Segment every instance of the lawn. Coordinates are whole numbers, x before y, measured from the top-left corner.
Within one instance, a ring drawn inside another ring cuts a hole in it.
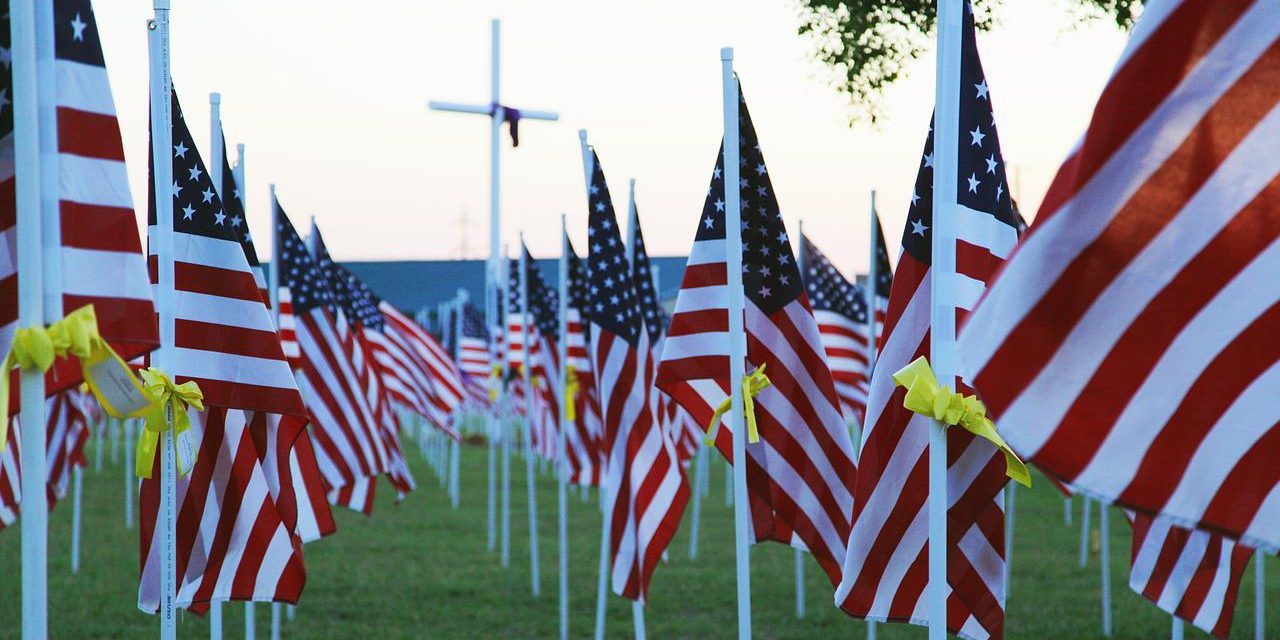
[[[557,632],[556,490],[549,474],[537,477],[542,596],[531,596],[523,461],[512,460],[511,567],[501,568],[497,552],[486,549],[486,448],[464,445],[461,460],[461,508],[454,510],[424,459],[413,451],[411,463],[420,487],[398,506],[386,484],[381,486],[372,518],[346,511],[337,513],[338,533],[306,547],[308,583],[294,620],[284,625],[285,638],[552,638]],[[57,638],[148,638],[158,633],[157,619],[135,610],[138,534],[125,528],[123,518],[124,469],[108,457],[102,470],[84,472],[84,553],[79,575],[69,574],[71,506],[69,497],[50,515],[50,636]],[[1078,565],[1080,502],[1075,503],[1075,526],[1064,526],[1062,498],[1044,481],[1019,493],[1007,626],[1009,638],[1101,638],[1097,541],[1086,569]],[[652,638],[731,638],[736,632],[732,512],[724,503],[725,464],[712,463],[710,493],[704,501],[699,557],[689,560],[688,514],[670,548],[670,561],[656,570],[646,616]],[[793,550],[774,543],[752,548],[752,596],[754,633],[760,638],[865,637],[864,622],[844,616],[831,605],[833,589],[810,558],[805,560],[807,616],[796,619]],[[571,638],[586,638],[592,635],[600,521],[594,492],[587,503],[570,494],[570,578]],[[1129,530],[1118,510],[1110,515],[1115,638],[1168,638],[1169,618],[1127,588]],[[17,525],[0,533],[0,637],[19,637],[19,533]],[[1237,607],[1233,638],[1253,637],[1253,568],[1249,568]],[[1280,636],[1280,560],[1268,565],[1269,639]],[[629,637],[632,631],[630,601],[610,597],[607,623],[609,637]],[[224,604],[226,638],[243,637],[243,604]],[[923,629],[903,625],[880,626],[879,638],[924,638]],[[178,630],[186,637],[207,637],[207,620],[185,614]],[[268,638],[269,605],[256,605],[258,634]],[[1188,628],[1189,639],[1204,635]]]

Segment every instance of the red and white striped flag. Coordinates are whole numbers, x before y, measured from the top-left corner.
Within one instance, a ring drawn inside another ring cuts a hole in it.
[[[386,333],[405,352],[417,362],[416,366],[425,373],[428,381],[431,401],[429,417],[433,419],[437,426],[454,438],[459,437],[454,422],[466,393],[459,365],[438,340],[418,323],[384,300],[378,306],[386,324]]]
[[[740,183],[743,285],[745,289],[745,332],[747,367],[762,367],[772,384],[758,393],[754,401],[760,441],[745,444],[752,541],[770,540],[809,550],[833,584],[839,582],[853,508],[853,484],[856,473],[853,450],[811,310],[745,100],[740,100],[740,139],[725,142],[738,145],[743,163]],[[663,350],[656,384],[690,413],[700,425],[710,425],[715,409],[730,393],[726,231],[722,148],[717,160]],[[717,428],[716,445],[732,463],[732,438],[740,436],[722,425]]]
[[[572,424],[566,426],[566,444],[571,467],[570,481],[581,486],[600,486],[607,454],[602,445],[604,434],[599,397],[596,385],[591,355],[588,349],[588,282],[585,263],[578,256],[567,236],[564,240],[569,266],[568,299],[566,337],[566,357],[568,370],[576,377],[578,387],[573,399],[574,417]]]
[[[317,460],[331,497],[366,513],[371,506],[372,479],[387,470],[387,451],[379,432],[381,428],[376,406],[371,404],[364,385],[371,362],[358,353],[359,332],[336,305],[328,282],[277,200],[274,204],[277,216],[276,243],[281,271],[281,301],[288,300],[299,355],[296,373],[299,388],[312,420],[311,434]],[[282,301],[282,328],[285,305]]]
[[[41,109],[56,108],[57,165],[45,167],[57,174],[60,225],[46,225],[43,232],[44,251],[57,253],[56,270],[46,269],[42,275],[46,292],[52,292],[65,313],[93,304],[100,333],[126,361],[154,349],[159,344],[153,304],[128,181],[121,136],[91,0],[39,0],[53,5],[55,40],[53,76],[55,105],[41,105]],[[15,169],[12,106],[2,99],[5,117],[0,119],[0,248],[0,346],[7,351],[17,327],[18,309]],[[79,385],[82,375],[77,360],[60,358],[46,377],[46,390],[49,394]],[[13,97],[11,64],[0,65],[0,90]],[[9,33],[9,16],[5,2],[0,28]],[[12,393],[9,398],[15,410],[20,394]]]
[[[76,389],[68,389],[46,400],[46,495],[51,512],[57,501],[66,496],[73,468],[86,466],[83,449],[89,435],[87,403],[89,395]],[[0,455],[0,530],[10,526],[19,517],[22,495],[20,477],[20,454],[21,424],[15,415],[11,420],[11,443]]]
[[[1280,330],[1280,153],[1280,26],[1274,3],[1260,0],[1167,0],[1149,3],[1097,104],[1089,128],[1052,183],[1034,225],[960,334],[961,364],[1009,443],[1041,468],[1085,492],[1145,513],[1165,515],[1181,524],[1216,532],[1264,549],[1280,550],[1280,418],[1273,396],[1280,379],[1280,351],[1274,338]]]
[[[460,329],[456,342],[457,346],[456,361],[465,396],[469,401],[478,406],[486,406],[490,403],[489,394],[489,380],[492,368],[489,350],[489,335],[480,312],[467,303],[463,308]]]
[[[689,487],[671,444],[652,410],[654,363],[639,301],[631,274],[605,178],[597,156],[593,155],[589,202],[589,250],[588,257],[590,340],[605,429],[604,446],[608,454],[605,482],[605,526],[609,526],[611,546],[611,585],[615,593],[634,600],[645,602],[652,573],[675,532],[689,497]]]
[[[864,291],[855,283],[847,280],[821,250],[803,235],[800,244],[802,275],[818,326],[823,346],[845,417],[860,423],[865,419],[866,403],[870,372],[867,298]]]
[[[278,472],[270,479],[265,468],[277,463],[266,447],[288,450],[305,427],[307,414],[240,240],[243,222],[238,211],[227,212],[188,129],[175,92],[172,96],[172,133],[161,134],[171,141],[174,183],[160,192],[173,200],[174,343],[169,373],[177,382],[197,381],[209,410],[192,413],[192,428],[198,453],[192,472],[179,479],[176,489],[177,519],[178,606],[202,610],[210,601],[237,600],[296,602],[306,578],[295,523],[275,502],[284,495]],[[137,605],[144,611],[157,611],[160,600],[160,474],[154,473],[140,486],[141,578]],[[154,206],[151,211],[149,233],[157,233]],[[265,416],[255,425],[254,414]]]
[[[932,267],[934,192],[934,141],[931,127],[911,201],[879,353],[871,381],[861,451],[854,515],[844,579],[837,589],[836,602],[846,613],[867,619],[927,624],[929,455],[928,444],[932,420],[903,408],[905,389],[895,387],[892,375],[920,356],[931,354],[931,298],[935,286],[950,293],[943,298],[958,319],[964,319],[1017,241],[1018,227],[1008,189],[990,96],[976,46],[972,12],[966,7],[961,39],[960,86],[956,192],[940,203],[956,233],[954,273],[945,273]],[[947,568],[948,600],[947,629],[964,638],[1001,638],[1004,626],[1004,521],[1002,491],[1006,481],[1004,458],[994,446],[962,429],[947,430],[948,461]]]
[[[1131,561],[1130,587],[1166,612],[1188,621],[1197,627],[1221,639],[1229,636],[1239,585],[1254,549],[1217,534],[1178,527],[1167,518],[1150,516],[1127,511],[1133,530]]]

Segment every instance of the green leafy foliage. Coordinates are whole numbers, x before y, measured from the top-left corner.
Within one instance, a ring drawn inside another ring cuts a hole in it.
[[[800,34],[811,38],[815,46],[815,57],[834,71],[837,88],[848,95],[853,111],[853,119],[875,121],[879,116],[879,99],[886,88],[903,76],[908,65],[930,47],[936,17],[936,0],[800,0]],[[1139,14],[1145,0],[1079,0],[1086,17],[1108,16],[1123,28],[1130,28]],[[999,0],[973,0],[977,29],[989,30],[996,22]]]

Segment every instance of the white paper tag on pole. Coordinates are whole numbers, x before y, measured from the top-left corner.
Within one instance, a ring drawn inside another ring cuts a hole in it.
[[[107,357],[99,359],[87,359],[82,362],[86,379],[105,407],[118,418],[135,416],[139,415],[153,403],[143,391],[133,371],[114,358]]]
[[[175,448],[176,462],[178,477],[183,477],[193,468],[197,457],[197,447],[195,434],[193,429],[187,429],[175,437]]]

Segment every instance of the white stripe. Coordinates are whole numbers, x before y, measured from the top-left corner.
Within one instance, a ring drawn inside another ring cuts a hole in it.
[[[133,205],[125,163],[122,161],[83,157],[64,153],[58,155],[59,193],[62,200],[92,205],[128,209],[132,209]]]
[[[695,241],[685,267],[705,264],[724,263],[727,255],[725,239],[710,239]],[[682,295],[686,289],[682,289]]]
[[[1016,229],[988,213],[972,209],[963,205],[956,205],[954,210],[956,214],[955,228],[957,240],[988,249],[994,256],[1003,259],[1009,255],[1019,239]]]
[[[152,300],[148,273],[139,255],[134,253],[72,248],[63,246],[61,250],[63,285],[64,294],[81,296],[138,300]]]
[[[116,115],[109,78],[106,68],[65,59],[57,59],[55,63],[57,101],[58,107],[67,107],[82,111],[111,116]]]
[[[175,291],[175,317],[184,320],[275,333],[274,327],[264,305],[259,301],[252,301],[184,291]]]

